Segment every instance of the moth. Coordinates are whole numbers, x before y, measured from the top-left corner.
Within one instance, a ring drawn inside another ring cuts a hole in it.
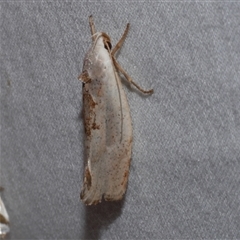
[[[121,47],[127,35],[130,25],[128,23],[123,35],[114,48],[112,46],[110,37],[105,32],[96,32],[93,17],[90,15],[89,20],[92,38],[92,45],[85,56],[82,73],[79,78],[83,83],[83,113],[85,133],[86,137],[85,142],[86,156],[87,160],[85,165],[84,181],[82,190],[80,194],[80,199],[87,205],[98,204],[103,198],[107,201],[121,200],[126,190],[129,172],[132,148],[132,141],[133,137],[132,124],[129,106],[121,81],[119,74],[120,73],[132,84],[143,93],[150,94],[154,90],[144,90],[134,82],[116,60],[114,55]]]
[[[7,211],[3,202],[0,196],[0,238],[4,238],[6,235],[6,234],[10,232],[9,221],[9,217]],[[4,188],[0,187],[0,191],[4,190],[2,189]]]

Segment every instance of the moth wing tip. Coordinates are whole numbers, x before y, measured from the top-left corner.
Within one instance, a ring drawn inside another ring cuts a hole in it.
[[[93,205],[95,205],[101,202],[102,200],[102,196],[100,197],[95,197],[95,199],[93,195],[93,198],[89,192],[86,193],[84,189],[83,189],[80,194],[80,198],[83,202],[84,204],[88,206]]]

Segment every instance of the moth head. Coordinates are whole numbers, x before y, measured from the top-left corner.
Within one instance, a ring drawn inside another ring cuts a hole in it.
[[[111,43],[111,39],[110,38],[106,33],[102,32],[98,32],[93,35],[92,36],[94,42],[93,43],[92,49],[94,50],[96,46],[96,45],[100,44],[102,46],[103,43],[105,49],[109,52],[110,52],[112,47]]]
[[[102,33],[103,41],[105,49],[107,49],[109,52],[112,48],[111,39],[110,38],[106,33]]]

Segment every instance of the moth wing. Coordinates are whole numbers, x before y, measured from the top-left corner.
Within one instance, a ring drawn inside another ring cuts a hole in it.
[[[6,234],[10,231],[9,224],[9,217],[4,204],[0,196],[0,238],[4,238]]]
[[[81,199],[88,205],[99,203],[104,195],[105,200],[120,200],[125,192],[129,173],[129,168],[131,156],[132,142],[132,129],[130,112],[129,107],[125,93],[118,75],[113,74],[114,78],[106,80],[102,79],[101,83],[96,84],[97,86],[95,90],[90,91],[89,88],[93,89],[94,82],[86,83],[84,87],[84,116],[86,139],[86,145],[87,165],[85,169],[84,186],[81,195]],[[101,92],[101,97],[98,96],[99,92]],[[106,81],[108,81],[106,86]]]

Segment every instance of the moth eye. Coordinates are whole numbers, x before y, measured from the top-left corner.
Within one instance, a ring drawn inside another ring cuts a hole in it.
[[[104,41],[104,45],[105,49],[109,50],[110,48],[110,51],[112,47],[111,42],[107,41]]]

